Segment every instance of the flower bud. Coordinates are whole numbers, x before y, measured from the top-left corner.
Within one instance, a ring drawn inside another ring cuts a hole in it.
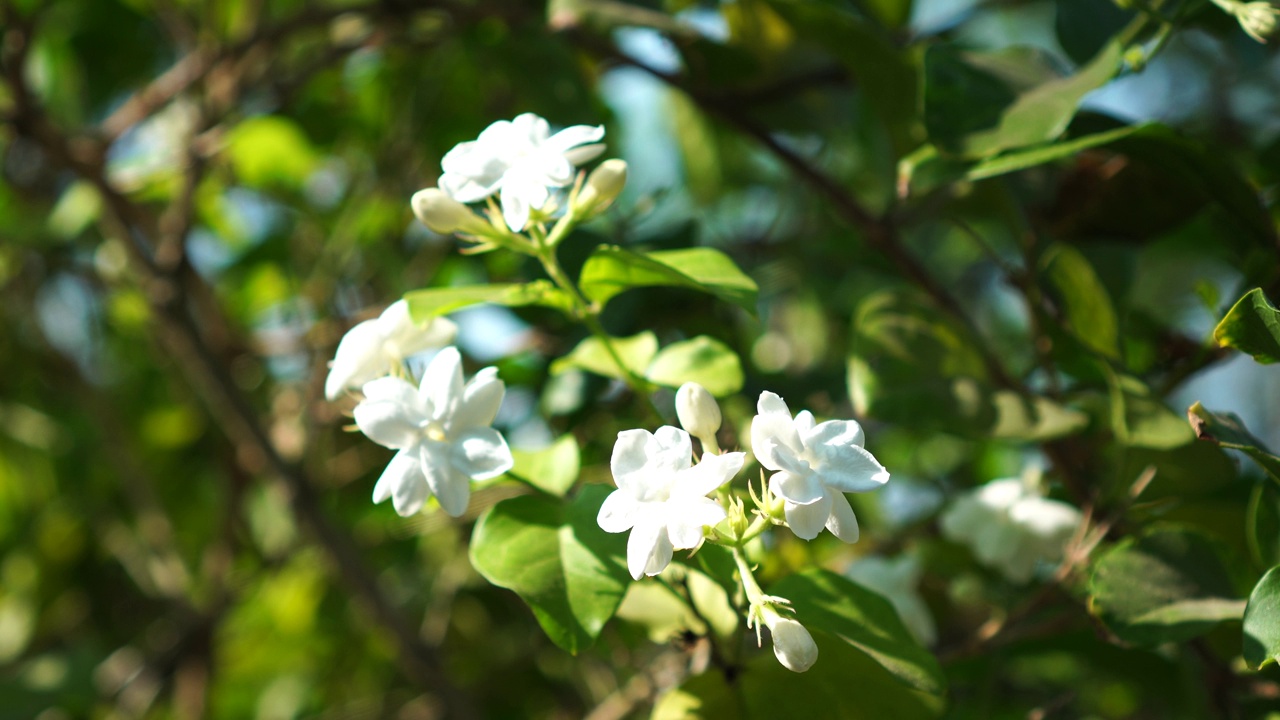
[[[458,232],[475,235],[492,234],[493,228],[465,205],[457,201],[438,188],[428,188],[419,191],[412,196],[411,205],[413,212],[420,221],[433,231],[440,234],[450,234]]]
[[[1243,30],[1251,37],[1259,42],[1266,42],[1266,39],[1275,33],[1277,29],[1277,16],[1280,12],[1268,2],[1260,1],[1238,4],[1235,10],[1235,15]]]
[[[627,163],[619,159],[609,159],[600,164],[595,170],[591,172],[575,201],[573,211],[578,217],[588,217],[601,211],[613,202],[623,189],[627,178]]]
[[[782,665],[793,672],[805,672],[816,662],[818,655],[818,648],[811,635],[801,623],[793,619],[782,617],[770,607],[764,611],[765,622],[771,633],[775,655]]]
[[[714,438],[722,423],[721,412],[715,399],[702,385],[688,381],[678,389],[675,400],[676,413],[682,427],[692,435],[707,443],[707,438]]]

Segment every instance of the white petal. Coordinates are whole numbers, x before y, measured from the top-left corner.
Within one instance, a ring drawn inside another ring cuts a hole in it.
[[[679,471],[671,488],[672,497],[684,497],[705,496],[733,478],[741,469],[745,462],[745,453],[735,452],[720,455],[704,454],[700,462],[694,467]]]
[[[373,379],[388,372],[390,368],[389,360],[382,355],[382,338],[376,320],[366,320],[352,327],[344,336],[337,347],[330,371],[326,379],[325,388],[326,397],[330,400],[334,400],[347,388],[356,388]]]
[[[493,122],[479,135],[476,144],[490,151],[508,150],[515,140],[518,133],[512,121],[501,120]],[[468,144],[464,143],[458,147]]]
[[[591,144],[569,149],[563,153],[564,158],[574,165],[579,166],[594,159],[603,153],[606,148],[605,144]]]
[[[543,118],[533,113],[523,113],[512,120],[512,132],[519,140],[535,147],[539,146],[548,141],[550,133],[549,123]]]
[[[959,496],[942,513],[940,519],[940,528],[944,537],[956,542],[969,543],[978,533],[980,528],[993,520],[996,512],[979,502],[974,493],[970,492]]]
[[[627,548],[628,568],[633,578],[639,580],[654,563],[655,555],[660,555],[660,542],[667,540],[666,528],[655,518],[649,517],[647,513],[639,513],[629,536]],[[668,547],[666,562],[670,560],[671,547],[669,541],[665,543]]]
[[[840,492],[831,492],[832,504],[830,514],[825,524],[827,529],[838,538],[847,543],[855,543],[859,538],[859,528],[856,517],[847,498]]]
[[[513,232],[521,232],[528,223],[530,214],[530,205],[516,192],[508,192],[504,191],[501,195],[500,200],[504,221]]]
[[[825,457],[824,453],[832,449],[842,449],[849,446],[864,447],[864,432],[860,424],[852,420],[830,420],[817,425],[810,424],[808,429],[800,432],[802,444],[807,451],[814,454],[817,458]],[[797,425],[800,419],[798,415]]]
[[[808,433],[812,431],[816,423],[816,421],[812,413],[806,409],[796,414],[793,424],[793,426],[802,439]]]
[[[1050,544],[1068,539],[1074,532],[1082,517],[1080,511],[1068,504],[1059,501],[1038,497],[1028,497],[1017,502],[1009,510],[1009,519],[1026,528],[1029,533],[1039,537],[1049,539]]]
[[[623,532],[633,527],[636,515],[640,512],[640,504],[625,490],[620,489],[612,492],[605,500],[600,509],[597,519],[598,524],[605,532],[616,533]]]
[[[427,485],[438,500],[443,511],[452,517],[459,517],[466,511],[470,496],[470,480],[454,467],[449,456],[449,447],[443,443],[422,443],[420,450],[420,461]]]
[[[692,443],[689,434],[684,430],[671,426],[661,426],[653,434],[658,447],[657,452],[650,455],[651,468],[666,473],[673,473],[689,468],[692,462]]]
[[[485,178],[489,182],[481,182],[469,176],[455,173],[446,173],[439,178],[438,187],[457,202],[470,203],[480,201],[498,191],[501,182],[502,174],[500,173],[491,178]]]
[[[661,527],[657,538],[657,542],[650,555],[645,570],[646,575],[653,576],[662,572],[669,564],[673,556],[673,546],[665,527]]]
[[[366,401],[379,401],[390,402],[409,408],[420,408],[416,390],[412,384],[400,377],[386,376],[367,382],[361,387],[361,391]]]
[[[703,527],[715,525],[726,518],[726,510],[711,498],[698,498],[668,501],[665,505],[665,515],[668,535],[675,549],[689,549],[697,546],[703,540]]]
[[[537,153],[524,159],[520,164],[520,174],[544,188],[549,187],[563,187],[573,183],[575,172],[573,165],[559,153],[542,150]],[[504,184],[508,181],[504,178]]]
[[[355,421],[360,430],[373,441],[388,448],[401,449],[408,447],[415,443],[419,436],[417,424],[406,412],[406,408],[399,403],[383,400],[365,400],[357,405],[354,410]]]
[[[378,504],[390,498],[397,489],[406,483],[415,481],[421,482],[422,478],[416,451],[412,448],[398,451],[379,478],[373,491],[373,503]]]
[[[793,421],[785,402],[776,394],[766,391],[761,393],[758,403],[758,414],[753,418],[751,427],[752,449],[760,463],[769,470],[782,470],[775,456],[775,449],[779,446],[787,448],[798,454],[802,451],[803,447],[795,430]]]
[[[797,621],[789,618],[778,618],[769,625],[775,656],[782,665],[793,672],[805,672],[815,663],[819,653],[817,646],[811,635],[803,625]]]
[[[649,455],[658,451],[657,441],[647,430],[634,429],[619,432],[612,453],[610,465],[615,482],[618,487],[626,490],[639,499],[645,494],[649,473],[645,472],[649,461]]]
[[[597,143],[604,138],[605,131],[603,126],[576,125],[565,128],[551,136],[543,143],[543,147],[562,154],[573,148],[590,143]]]
[[[868,451],[860,447],[851,445],[841,448],[825,446],[823,458],[816,464],[814,469],[824,485],[845,492],[865,492],[878,489],[889,481],[889,473]]]
[[[392,490],[392,501],[397,514],[403,517],[408,517],[420,512],[430,495],[430,491],[423,475],[421,473],[414,475],[410,475],[402,482]]]
[[[472,429],[454,439],[451,457],[453,466],[464,475],[475,480],[487,480],[498,476],[512,468],[513,460],[510,450],[502,434],[494,428],[484,427]]]
[[[497,376],[497,368],[487,367],[478,372],[464,387],[461,402],[450,422],[450,432],[460,432],[471,428],[491,426],[504,398],[505,385]]]
[[[781,470],[770,477],[770,491],[775,495],[781,497],[791,503],[805,505],[816,503],[828,493],[814,473],[797,474]]]
[[[427,349],[445,345],[452,341],[456,333],[456,325],[446,318],[434,318],[424,323],[416,323],[410,315],[408,303],[401,299],[389,306],[377,320],[385,348],[400,360]]]
[[[440,351],[425,368],[418,393],[431,418],[435,420],[445,421],[454,414],[462,398],[463,386],[462,359],[456,347],[450,346]]]
[[[833,503],[830,495],[824,495],[820,500],[807,505],[801,505],[790,502],[784,503],[784,513],[788,524],[797,536],[806,540],[811,540],[819,534],[825,526],[830,516]]]

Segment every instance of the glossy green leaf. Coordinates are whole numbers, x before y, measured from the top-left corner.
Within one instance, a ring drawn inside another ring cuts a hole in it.
[[[514,465],[509,474],[543,491],[556,496],[563,496],[578,478],[580,467],[580,455],[577,441],[572,434],[565,434],[547,447],[534,451],[512,449]]]
[[[570,502],[547,496],[525,496],[506,499],[491,507],[478,521],[473,532],[470,550],[471,563],[490,583],[515,591],[529,606],[552,642],[574,655],[592,645],[606,622],[614,615],[630,580],[624,560],[626,535],[605,533],[596,523],[597,512],[611,489],[601,485],[588,485]]]
[[[1260,288],[1255,288],[1244,295],[1231,309],[1214,330],[1214,338],[1222,347],[1229,347],[1249,354],[1259,363],[1268,364],[1280,361],[1280,312],[1267,298]]]
[[[1197,438],[1223,447],[1242,451],[1250,457],[1274,479],[1280,483],[1280,458],[1275,455],[1246,429],[1239,417],[1231,413],[1214,413],[1207,410],[1197,401],[1187,411],[1188,420]]]
[[[1119,359],[1119,329],[1116,314],[1107,290],[1089,262],[1080,252],[1069,246],[1057,244],[1048,249],[1040,260],[1041,272],[1054,289],[1061,300],[1065,318],[1074,336],[1090,348],[1112,359]]]
[[[568,312],[573,308],[573,300],[548,280],[537,280],[529,283],[516,284],[469,285],[418,290],[406,293],[404,299],[408,302],[411,314],[416,321],[421,322],[435,316],[444,315],[469,306],[487,303],[514,307],[519,306],[538,305],[556,308]]]
[[[1191,530],[1174,528],[1157,530],[1123,541],[1097,560],[1089,582],[1090,608],[1118,637],[1128,642],[1144,645],[1184,641],[1206,633],[1221,621],[1240,618],[1245,608],[1222,547],[1205,536]]]
[[[1280,657],[1280,567],[1273,567],[1264,575],[1251,592],[1243,619],[1243,656],[1249,667],[1255,669],[1276,662]]]
[[[735,393],[742,388],[744,377],[739,357],[734,351],[722,342],[706,336],[699,336],[692,339],[671,344],[656,354],[644,375],[654,383],[670,387],[678,387],[686,382],[699,383],[715,396],[722,397]]]
[[[1251,555],[1257,564],[1265,567],[1280,564],[1280,489],[1272,482],[1260,482],[1255,485],[1251,494],[1245,520],[1245,532],[1247,544]]]
[[[550,373],[558,375],[574,367],[607,377],[622,379],[627,376],[604,344],[594,335],[584,339],[568,354],[554,361],[550,367]],[[613,338],[611,344],[618,357],[631,374],[642,377],[658,350],[658,340],[652,332],[645,331],[633,336],[622,338]]]
[[[710,248],[695,248],[641,253],[614,246],[602,245],[589,257],[582,270],[579,282],[581,291],[590,300],[603,304],[620,292],[633,288],[651,286],[666,286],[683,287],[710,293],[742,307],[751,313],[755,312],[757,289],[755,282],[741,271],[731,259],[721,251]]]

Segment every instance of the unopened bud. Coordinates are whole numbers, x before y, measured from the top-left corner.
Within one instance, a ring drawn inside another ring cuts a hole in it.
[[[1259,42],[1265,43],[1267,38],[1275,34],[1277,27],[1277,16],[1280,12],[1269,2],[1260,1],[1245,3],[1238,5],[1235,12],[1237,18],[1243,30],[1251,37]]]
[[[763,611],[764,619],[772,637],[774,653],[781,664],[789,670],[798,673],[808,671],[816,661],[818,656],[818,648],[809,631],[798,621],[780,616],[775,609],[766,607]]]
[[[428,188],[419,191],[412,196],[411,205],[413,212],[420,221],[433,231],[440,234],[464,233],[474,235],[484,235],[493,233],[493,227],[465,205],[457,201],[438,188]]]
[[[697,383],[687,382],[678,389],[675,400],[676,413],[682,427],[693,436],[698,438],[706,444],[714,444],[716,434],[722,424],[722,415],[717,403],[709,391]]]
[[[619,159],[609,159],[600,164],[588,177],[577,197],[574,206],[574,213],[580,217],[588,217],[601,211],[610,205],[622,191],[626,183],[627,175],[627,163]]]

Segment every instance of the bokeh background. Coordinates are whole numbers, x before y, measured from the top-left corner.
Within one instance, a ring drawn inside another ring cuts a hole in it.
[[[986,97],[930,54],[953,52],[997,59],[1026,86],[1075,72],[1148,6],[1099,0],[595,1],[6,0],[0,33],[0,543],[0,718],[442,718],[458,694],[482,717],[645,717],[656,695],[684,678],[697,643],[633,615],[610,623],[596,648],[575,658],[550,644],[516,595],[483,582],[466,557],[471,523],[489,505],[522,489],[504,483],[479,491],[461,522],[434,512],[403,520],[368,496],[390,453],[345,429],[351,403],[323,401],[325,365],[344,330],[414,288],[539,278],[538,268],[506,254],[468,256],[412,219],[407,198],[437,181],[442,154],[495,121],[534,111],[555,125],[604,124],[609,155],[630,163],[630,181],[616,208],[564,245],[571,273],[599,241],[646,248],[716,247],[731,255],[762,289],[756,317],[686,290],[636,291],[617,298],[603,320],[617,336],[651,329],[666,341],[708,333],[738,350],[748,374],[744,392],[724,402],[727,421],[741,431],[766,387],[823,416],[858,417],[894,479],[882,494],[857,498],[865,536],[859,544],[780,542],[781,567],[817,561],[840,571],[858,556],[910,549],[924,559],[923,595],[936,619],[956,717],[1234,717],[1278,687],[1270,675],[1228,685],[1230,714],[1212,678],[1232,657],[1121,649],[1067,596],[1065,632],[965,653],[981,620],[1019,594],[937,536],[936,512],[964,487],[1054,464],[1037,443],[993,437],[989,421],[958,406],[949,379],[990,374],[983,357],[1088,415],[1071,460],[1090,488],[1130,482],[1143,463],[1197,469],[1194,447],[1122,447],[1099,404],[1116,382],[1074,360],[1080,344],[1048,331],[1019,281],[1052,242],[1086,257],[1113,309],[1116,372],[1136,378],[1176,418],[1194,401],[1239,415],[1258,437],[1280,448],[1280,374],[1208,341],[1215,323],[1245,289],[1278,287],[1273,202],[1280,173],[1280,59],[1210,3],[1166,2],[1170,31],[1141,36],[1122,76],[1085,93],[1068,137],[1150,122],[1169,126],[1194,154],[1100,146],[1020,173],[982,181],[914,164],[920,147],[971,125]],[[455,314],[469,369],[496,363],[509,390],[498,424],[515,447],[537,448],[570,431],[583,449],[583,482],[607,482],[612,438],[644,417],[622,387],[586,373],[548,371],[583,333],[552,310],[475,307]],[[805,169],[815,168],[874,217],[893,217],[900,247],[935,279],[955,307],[924,297],[903,317],[942,323],[956,309],[972,321],[938,363],[906,365],[860,323],[877,299],[917,282]],[[1216,477],[1179,479],[1156,511],[1205,529],[1250,558],[1241,520],[1259,472],[1235,458]],[[1230,203],[1220,171],[1255,189],[1263,229]]]

